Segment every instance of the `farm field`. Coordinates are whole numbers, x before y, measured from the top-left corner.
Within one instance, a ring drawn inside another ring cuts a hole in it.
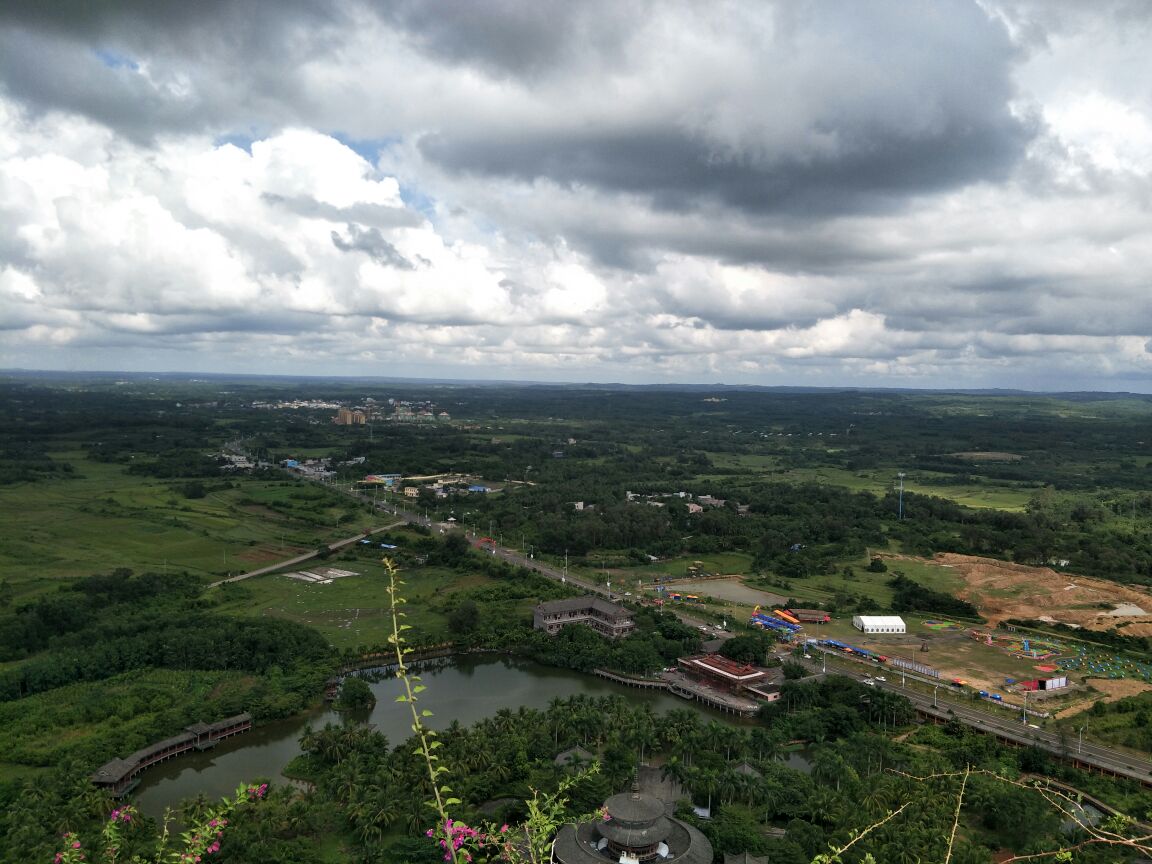
[[[45,590],[58,580],[126,567],[138,572],[169,567],[213,578],[251,568],[310,549],[369,524],[371,516],[358,510],[346,517],[350,505],[300,483],[239,478],[211,485],[203,498],[186,498],[180,491],[182,482],[127,474],[122,466],[88,460],[79,452],[53,454],[74,464],[77,478],[0,487],[0,519],[6,527],[0,539],[0,579],[8,579],[19,596]]]
[[[700,479],[719,482],[725,479],[725,472],[735,472],[745,476],[759,474],[764,479],[797,483],[813,483],[821,485],[834,485],[859,492],[869,492],[880,497],[894,490],[897,484],[897,469],[852,470],[830,466],[807,468],[784,467],[781,459],[773,455],[710,453],[714,471],[701,474]],[[1035,484],[990,480],[977,483],[958,484],[946,476],[928,471],[918,471],[906,475],[904,486],[906,492],[941,497],[969,507],[1021,511],[1036,492]],[[973,474],[979,474],[980,462],[973,462]]]

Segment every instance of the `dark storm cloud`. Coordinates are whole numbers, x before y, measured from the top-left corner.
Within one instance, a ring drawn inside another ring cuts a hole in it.
[[[719,58],[701,90],[671,112],[635,122],[606,102],[602,120],[570,128],[558,123],[529,132],[497,127],[439,131],[420,140],[421,154],[449,170],[526,181],[548,179],[568,187],[582,186],[645,195],[659,208],[689,210],[708,200],[745,211],[823,214],[899,205],[910,195],[936,192],[981,180],[1003,180],[1020,159],[1036,127],[1011,111],[1013,49],[1003,29],[971,3],[941,3],[928,7],[799,3],[777,7],[772,34],[752,46],[732,33],[735,73]]]
[[[172,43],[188,39],[189,34],[215,32],[214,39],[226,41],[249,40],[256,31],[264,32],[269,43],[278,35],[282,26],[311,25],[343,20],[339,4],[318,4],[301,0],[209,0],[182,3],[175,0],[116,0],[112,2],[85,0],[6,0],[0,7],[0,26],[15,26],[32,30],[46,30],[81,39],[110,36],[137,39],[160,39]]]
[[[150,2],[146,1],[38,3],[21,0],[0,4],[0,86],[33,110],[61,109],[82,114],[141,141],[157,134],[219,128],[265,129],[295,119],[302,104],[295,62],[330,48],[342,18],[324,6],[300,2],[210,0],[202,3]],[[290,59],[284,45],[293,46]]]
[[[420,0],[399,0],[374,4],[380,18],[404,31],[411,42],[428,54],[451,63],[474,65],[498,75],[534,77],[552,73],[572,60],[578,50],[609,56],[619,53],[629,28],[621,25],[643,15],[647,3],[592,0],[577,3],[570,0],[538,0],[529,3],[518,0],[447,0],[431,3]]]
[[[658,208],[682,211],[695,210],[703,203],[717,203],[745,211],[821,215],[898,206],[907,195],[934,192],[976,181],[1002,179],[1021,156],[1030,130],[1003,113],[980,127],[951,123],[926,137],[912,137],[877,129],[871,134],[845,130],[847,136],[856,139],[850,151],[824,157],[801,153],[781,157],[772,164],[758,165],[744,159],[718,158],[708,143],[670,128],[594,134],[579,138],[562,135],[482,138],[438,135],[426,136],[420,143],[421,154],[449,170],[513,178],[526,182],[545,178],[569,188],[586,184],[601,190],[647,195]]]
[[[365,229],[350,223],[347,227],[347,239],[335,231],[331,231],[331,238],[334,246],[344,252],[363,252],[380,264],[402,270],[415,270],[415,265],[401,254],[376,228]]]

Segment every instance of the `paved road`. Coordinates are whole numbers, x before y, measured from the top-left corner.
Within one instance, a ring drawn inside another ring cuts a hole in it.
[[[906,697],[922,711],[945,720],[954,717],[966,725],[1025,746],[1035,746],[1063,758],[1076,760],[1089,766],[1132,779],[1144,784],[1152,784],[1152,761],[1145,756],[1114,749],[1088,741],[1082,743],[1075,738],[1062,738],[1059,734],[1025,724],[1014,716],[998,716],[976,706],[969,700],[955,700],[945,684],[941,684],[938,693],[929,694],[901,687],[897,670],[884,669],[885,675],[893,680],[879,681],[872,677],[878,668],[870,665],[855,669],[850,662],[829,663],[830,671],[860,680],[873,679],[874,686],[894,692]]]
[[[404,510],[394,503],[376,502],[377,509],[392,514],[409,522],[437,529],[444,533],[462,533],[476,550],[485,554],[491,554],[513,565],[526,567],[548,578],[577,587],[587,592],[610,599],[620,599],[618,592],[610,592],[606,587],[566,572],[563,568],[527,556],[520,552],[497,545],[482,544],[461,527],[445,523],[432,522],[419,514]],[[694,617],[678,610],[672,609],[673,613],[685,624],[707,632],[709,638],[726,638],[732,635],[717,628],[713,622]],[[352,495],[364,501],[372,501],[369,497],[353,491]]]
[[[227,583],[236,582],[297,565],[316,558],[320,555],[319,550],[313,551],[254,570],[211,583],[208,587],[212,588]],[[334,552],[368,537],[372,534],[378,533],[405,524],[403,520],[392,524],[373,529],[366,533],[362,533],[327,545],[329,552]]]

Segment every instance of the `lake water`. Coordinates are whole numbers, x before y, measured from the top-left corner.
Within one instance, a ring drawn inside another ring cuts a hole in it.
[[[661,713],[670,709],[697,706],[663,691],[631,688],[588,675],[508,658],[461,658],[444,665],[423,668],[419,673],[428,689],[420,694],[420,708],[434,712],[427,725],[440,730],[456,719],[463,727],[496,714],[501,708],[546,708],[551,700],[584,693],[591,696],[624,695],[634,704],[648,704]],[[147,815],[159,818],[167,807],[174,807],[182,800],[203,793],[213,800],[232,793],[238,784],[261,776],[283,781],[282,770],[300,751],[298,740],[308,724],[316,728],[343,721],[340,713],[322,708],[303,716],[263,726],[220,743],[211,751],[186,755],[146,770],[133,797],[138,807]],[[402,681],[391,677],[371,684],[378,701],[368,720],[395,745],[410,735],[411,720],[408,705],[394,701],[402,692]],[[700,709],[704,713],[731,722],[729,718]]]

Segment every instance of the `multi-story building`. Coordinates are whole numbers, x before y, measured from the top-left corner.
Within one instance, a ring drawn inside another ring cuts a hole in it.
[[[365,425],[367,419],[366,415],[363,411],[351,409],[344,407],[338,409],[333,422],[337,425]]]
[[[636,627],[630,610],[597,597],[585,596],[545,602],[535,607],[533,626],[554,635],[566,626],[574,624],[586,624],[599,634],[609,638],[622,638],[630,634]]]

